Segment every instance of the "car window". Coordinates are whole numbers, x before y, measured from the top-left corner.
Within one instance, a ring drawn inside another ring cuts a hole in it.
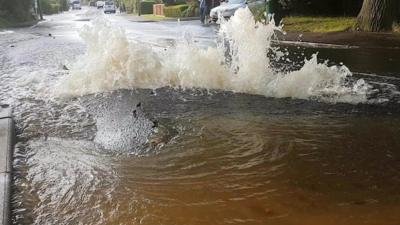
[[[105,5],[113,5],[115,3],[111,2],[106,2]]]

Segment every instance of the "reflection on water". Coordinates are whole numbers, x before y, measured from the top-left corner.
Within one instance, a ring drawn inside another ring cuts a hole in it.
[[[378,107],[381,112],[374,115],[360,113],[348,114],[338,106],[321,105],[304,102],[303,111],[294,112],[291,108],[293,101],[267,99],[255,96],[213,95],[187,95],[165,91],[155,96],[149,97],[143,102],[142,111],[158,123],[148,142],[157,143],[157,148],[138,155],[112,153],[104,148],[102,144],[89,141],[76,141],[58,138],[36,139],[18,145],[16,168],[16,188],[23,193],[19,203],[20,211],[15,211],[15,221],[24,224],[186,224],[395,224],[400,220],[400,194],[398,190],[400,186],[400,142],[397,138],[400,134],[400,118],[386,113],[384,107]],[[119,118],[130,107],[136,108],[137,97],[148,95],[148,91],[132,94],[128,92],[92,97],[86,100],[92,104],[120,106],[119,113],[109,112]],[[257,104],[262,98],[269,110]],[[329,107],[342,110],[342,112],[329,112]],[[344,105],[353,111],[357,112],[357,107]],[[327,110],[316,114],[319,106]],[[113,111],[106,106],[104,112]],[[170,98],[168,104],[160,104]]]
[[[290,52],[290,57],[295,61],[301,60],[305,57],[309,57],[317,51],[320,61],[322,62],[329,59],[330,65],[337,65],[341,63],[351,68],[352,72],[359,72],[386,75],[398,77],[400,76],[400,64],[396,62],[400,61],[400,49],[386,48],[377,48],[373,49],[369,48],[340,49],[319,48],[321,49],[312,48],[292,47],[287,47]]]

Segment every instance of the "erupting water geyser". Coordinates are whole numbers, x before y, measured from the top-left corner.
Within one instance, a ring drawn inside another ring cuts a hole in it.
[[[190,41],[183,41],[176,46],[165,51],[160,51],[155,47],[135,41],[128,41],[124,31],[111,25],[105,18],[96,19],[91,26],[85,26],[80,35],[87,45],[87,51],[72,65],[70,75],[62,79],[57,87],[57,94],[61,96],[78,96],[92,93],[105,92],[120,89],[149,88],[154,89],[167,86],[175,88],[194,88],[215,89],[236,92],[262,95],[270,97],[288,97],[306,99],[312,98],[330,102],[339,102],[358,103],[367,101],[367,95],[371,88],[362,79],[350,82],[352,74],[346,66],[329,66],[323,63],[318,63],[316,55],[305,61],[304,66],[299,70],[288,72],[278,72],[272,68],[271,60],[266,53],[270,51],[278,51],[270,46],[275,32],[281,29],[271,23],[265,24],[256,21],[248,8],[238,10],[230,20],[222,22],[218,34],[222,42],[215,47],[202,48],[197,46]],[[229,43],[229,54],[230,63],[226,63],[226,47]]]

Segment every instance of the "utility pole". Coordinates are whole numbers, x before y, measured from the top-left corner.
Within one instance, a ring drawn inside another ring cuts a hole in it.
[[[38,8],[39,16],[40,20],[43,20],[43,16],[41,7],[40,0],[36,0],[36,1]]]

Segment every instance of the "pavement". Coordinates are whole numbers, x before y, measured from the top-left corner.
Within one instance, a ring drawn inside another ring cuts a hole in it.
[[[315,47],[339,49],[348,48],[391,48],[400,49],[400,34],[390,33],[357,32],[341,32],[323,33],[301,32],[287,32],[284,34],[278,34],[279,40],[278,42],[282,44],[294,45],[306,47]],[[149,19],[144,16],[140,16],[129,14],[120,14],[121,17],[131,22],[158,22],[194,21],[199,20],[199,17],[175,18],[167,18],[159,20]]]
[[[278,34],[279,40],[280,43],[285,44],[297,45],[307,47],[339,48],[337,49],[348,48],[391,48],[400,49],[400,34],[390,33],[357,32],[337,32],[325,33],[303,32],[291,32],[293,31],[282,34]],[[167,18],[159,20],[149,19],[144,16],[140,16],[129,14],[118,14],[122,17],[132,22],[142,22],[183,21],[192,21],[199,20],[199,17],[173,18]]]
[[[280,40],[284,42],[291,42],[296,43],[300,45],[304,45],[304,43],[312,43],[330,45],[334,48],[334,47],[341,48],[340,46],[356,47],[367,48],[393,48],[400,49],[400,34],[388,33],[357,32],[344,32],[322,33],[300,32],[287,32],[286,35],[278,35]]]
[[[14,124],[11,115],[11,110],[8,106],[2,105],[0,108],[0,225],[6,225],[10,224],[10,188],[12,165],[12,157],[14,141]]]
[[[387,49],[400,49],[400,34],[388,33],[357,32],[341,32],[323,33],[301,32],[287,32],[284,34],[278,34],[279,44],[298,46],[314,48],[346,49],[351,48]],[[119,14],[118,16],[122,19],[132,22],[144,23],[149,22],[165,22],[188,21],[194,21],[191,25],[200,27],[199,23],[195,23],[200,19],[198,17],[182,18],[170,18],[158,20],[149,19],[143,16],[139,16],[130,14]]]

